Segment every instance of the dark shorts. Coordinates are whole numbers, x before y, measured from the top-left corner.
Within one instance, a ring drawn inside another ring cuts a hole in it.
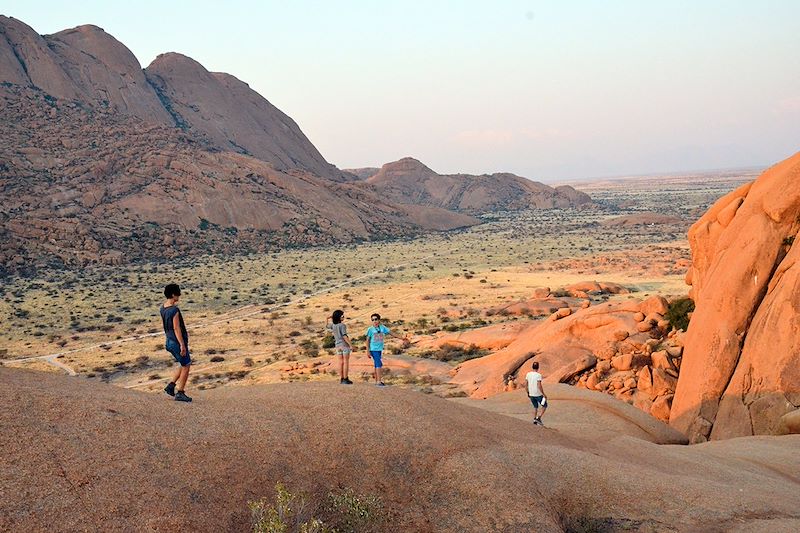
[[[375,368],[382,368],[382,352],[380,351],[369,351],[370,355],[373,359]]]
[[[544,401],[544,397],[543,395],[541,396],[529,396],[529,398],[532,404],[535,409],[538,409],[539,407],[546,408],[546,404]]]
[[[174,358],[181,366],[188,366],[192,364],[189,351],[187,346],[186,356],[182,356],[180,352],[180,344],[174,340],[168,339],[166,342],[166,349]]]

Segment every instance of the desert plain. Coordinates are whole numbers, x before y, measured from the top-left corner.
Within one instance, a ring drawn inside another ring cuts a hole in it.
[[[438,361],[435,355],[414,346],[441,331],[463,331],[493,324],[543,320],[551,313],[538,311],[516,316],[490,310],[528,298],[536,288],[548,287],[553,291],[584,281],[617,282],[633,292],[603,298],[642,298],[655,294],[676,298],[689,292],[683,278],[691,259],[686,233],[690,223],[719,197],[757,175],[755,170],[650,178],[633,177],[576,184],[598,202],[595,208],[490,213],[477,227],[398,240],[280,251],[272,254],[230,256],[210,255],[180,260],[39,273],[35,278],[14,278],[4,285],[0,310],[3,314],[1,362],[7,366],[75,373],[83,378],[157,392],[169,374],[171,362],[164,349],[158,309],[164,284],[177,281],[185,291],[182,305],[189,325],[192,352],[196,362],[191,379],[195,388],[206,389],[222,385],[334,378],[317,369],[333,357],[332,347],[323,348],[325,319],[336,309],[343,309],[352,335],[363,336],[370,313],[379,312],[397,332],[413,340],[405,350],[395,341],[393,349],[415,359]],[[290,369],[311,362],[316,364],[314,372]],[[426,381],[429,365],[413,377]],[[363,349],[354,356],[367,362]],[[390,382],[408,380],[391,374]],[[432,380],[442,381],[441,371]]]

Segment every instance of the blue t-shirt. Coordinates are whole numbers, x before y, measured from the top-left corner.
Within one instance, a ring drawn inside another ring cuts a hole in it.
[[[385,325],[381,325],[377,328],[371,325],[366,332],[366,336],[369,341],[369,351],[383,351],[384,345],[384,336],[391,332]]]

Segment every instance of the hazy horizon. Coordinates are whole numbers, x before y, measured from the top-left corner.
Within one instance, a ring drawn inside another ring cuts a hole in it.
[[[34,5],[14,0],[6,2],[2,13],[21,20],[43,35],[84,24],[97,24],[128,47],[145,67],[160,53],[176,51],[196,59],[211,71],[225,71],[244,81],[295,120],[327,160],[341,168],[375,167],[411,155],[440,173],[481,173],[509,172],[546,182],[768,166],[797,152],[800,133],[800,35],[792,26],[800,15],[800,3],[788,1],[645,4],[637,2],[571,2],[555,5],[544,2],[412,2],[378,5],[367,2],[306,2],[294,4],[235,2],[221,10],[209,2],[138,3],[135,8],[93,1],[77,5],[46,2]]]

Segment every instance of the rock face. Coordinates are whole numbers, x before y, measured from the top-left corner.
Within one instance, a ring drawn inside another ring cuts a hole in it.
[[[210,72],[197,62],[192,59],[177,53],[167,53],[157,57],[146,69],[147,76],[178,124],[209,139],[219,148],[246,154],[270,162],[278,170],[301,168],[321,177],[343,181],[342,172],[327,162],[301,131],[295,122],[243,82],[228,74]]]
[[[417,160],[409,157],[385,165],[365,181],[382,195],[399,203],[442,207],[446,209],[474,213],[496,210],[535,208],[555,208],[576,206],[591,203],[591,198],[567,185],[555,188],[508,173],[499,173],[479,176],[463,174],[451,175],[440,175]],[[364,175],[368,169],[358,169],[351,171],[357,175]]]
[[[800,308],[797,303],[800,292],[800,246],[797,241],[800,219],[800,157],[799,153],[764,172],[754,183],[745,185],[722,198],[690,229],[689,238],[692,247],[693,263],[687,278],[696,307],[687,332],[683,362],[669,423],[695,441],[779,432],[782,417],[800,408]]]
[[[150,122],[172,125],[172,118],[162,104],[152,86],[148,83],[138,61],[128,48],[100,28],[90,25],[84,25],[45,37],[49,47],[59,57],[61,66],[69,78],[73,81],[85,100],[92,101],[97,105]]]

